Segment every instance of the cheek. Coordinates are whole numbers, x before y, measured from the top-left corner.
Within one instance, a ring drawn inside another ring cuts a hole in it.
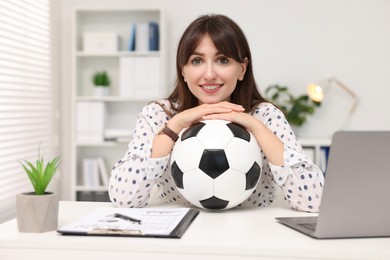
[[[199,81],[201,77],[201,73],[199,73],[199,70],[193,69],[187,69],[183,70],[183,76],[185,80],[188,84],[195,84]]]
[[[235,82],[240,79],[241,73],[241,71],[239,71],[236,69],[229,69],[231,70],[226,70],[222,72],[219,74],[221,78],[222,78],[226,81],[232,82],[236,83]]]

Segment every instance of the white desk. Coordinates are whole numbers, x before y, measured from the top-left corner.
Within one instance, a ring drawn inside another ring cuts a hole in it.
[[[309,215],[305,213],[295,212],[285,208],[272,207],[268,208],[236,209],[222,212],[213,212],[201,211],[198,216],[181,239],[118,237],[63,236],[54,231],[39,234],[21,233],[17,231],[16,221],[12,220],[0,225],[0,256],[1,260],[16,259],[37,259],[41,258],[58,260],[65,259],[92,259],[96,260],[121,259],[154,259],[185,260],[234,259],[332,259],[390,259],[390,238],[349,239],[321,240],[312,239],[298,232],[292,230],[276,222],[274,218],[280,216]],[[101,206],[112,206],[108,203],[72,202],[60,202],[59,226],[62,226]]]

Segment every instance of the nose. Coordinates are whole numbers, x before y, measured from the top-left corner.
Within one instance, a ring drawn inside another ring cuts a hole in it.
[[[204,74],[205,79],[210,80],[212,80],[216,78],[217,76],[217,74],[213,63],[208,63],[210,64],[207,64],[206,70]]]

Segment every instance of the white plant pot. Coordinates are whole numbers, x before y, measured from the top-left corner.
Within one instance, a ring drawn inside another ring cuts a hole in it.
[[[109,87],[95,86],[94,89],[94,96],[108,96],[109,94]]]
[[[43,195],[37,195],[33,192],[28,193],[22,193],[17,195],[16,200],[16,215],[19,232],[38,233],[50,231],[53,231],[57,229],[58,221],[58,214],[59,198],[58,193],[47,193]]]

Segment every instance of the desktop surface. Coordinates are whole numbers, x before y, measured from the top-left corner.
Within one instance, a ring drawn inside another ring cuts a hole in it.
[[[275,217],[296,216],[312,216],[317,214],[296,212],[284,207],[273,206],[266,208],[237,208],[225,211],[210,211],[202,210],[181,239],[156,238],[116,237],[63,236],[55,231],[43,233],[18,233],[15,219],[0,225],[0,251],[1,259],[22,259],[22,257],[33,259],[44,256],[45,258],[62,259],[91,257],[95,260],[134,257],[138,259],[150,259],[154,257],[161,259],[198,259],[202,257],[206,259],[289,259],[293,258],[302,259],[390,259],[390,251],[387,247],[390,243],[390,238],[370,238],[317,240],[295,231],[276,222]],[[59,227],[69,223],[100,207],[113,207],[111,203],[81,202],[75,202],[61,201],[59,209]]]

